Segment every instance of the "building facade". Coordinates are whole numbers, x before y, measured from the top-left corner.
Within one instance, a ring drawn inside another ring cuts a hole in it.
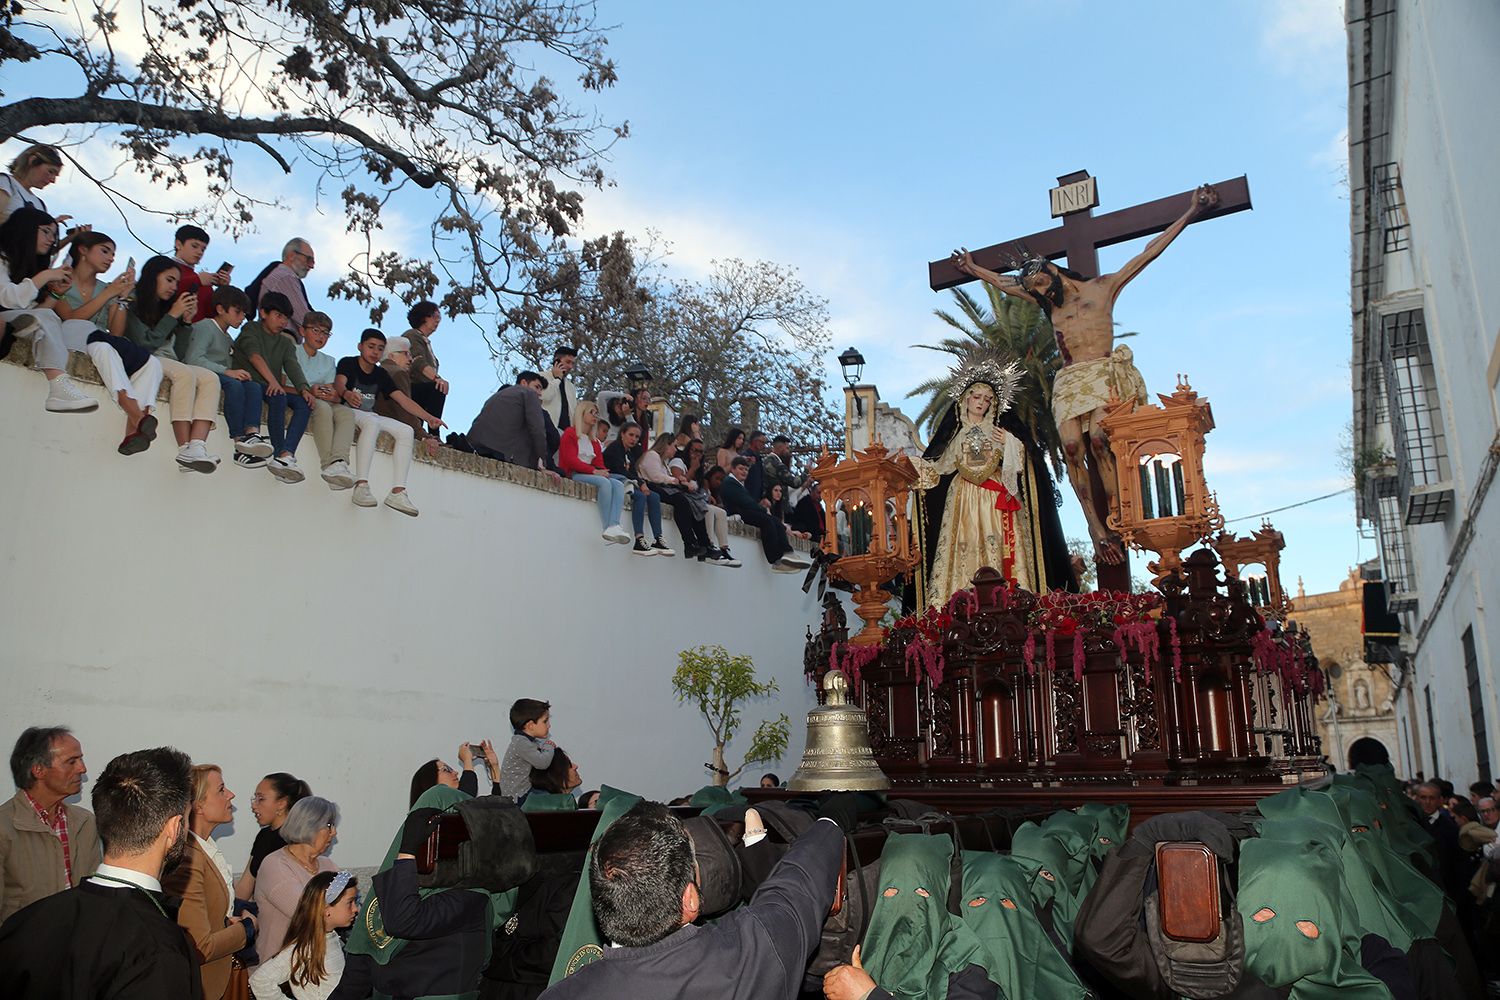
[[[1358,570],[1353,570],[1336,591],[1310,595],[1298,591],[1293,619],[1309,631],[1313,650],[1327,678],[1327,698],[1319,708],[1318,729],[1325,755],[1337,770],[1348,769],[1348,748],[1359,738],[1374,738],[1389,750],[1398,775],[1408,774],[1400,757],[1395,705],[1397,694],[1394,669],[1390,665],[1365,661],[1363,597],[1366,582]]]
[[[1500,5],[1488,0],[1349,0],[1348,5],[1353,430],[1359,518],[1377,541],[1388,607],[1401,616],[1400,642],[1389,645],[1401,768],[1464,783],[1492,776],[1497,709],[1491,593],[1500,598],[1500,502],[1487,502],[1500,458],[1500,413],[1495,390],[1500,371],[1500,189],[1493,179],[1500,143],[1493,110],[1492,81],[1500,63]]]

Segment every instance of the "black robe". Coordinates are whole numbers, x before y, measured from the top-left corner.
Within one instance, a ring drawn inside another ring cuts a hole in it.
[[[801,990],[804,968],[819,942],[825,918],[831,906],[845,839],[835,824],[818,821],[797,840],[748,905],[730,912],[708,925],[689,925],[644,948],[607,948],[602,959],[589,964],[546,990],[542,1000],[568,1000],[572,998],[634,998],[659,1000],[795,1000]]]
[[[174,921],[167,896],[150,896],[144,889],[98,885],[86,881],[78,887],[37,901],[13,915],[0,929],[0,996],[10,1000],[202,1000],[200,966],[183,929]]]

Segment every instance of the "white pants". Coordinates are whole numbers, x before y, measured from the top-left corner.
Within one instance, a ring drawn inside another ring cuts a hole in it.
[[[705,527],[711,541],[714,541],[719,548],[728,548],[728,518],[724,509],[710,504],[706,509],[704,521]]]
[[[38,321],[28,331],[17,333],[17,339],[30,339],[33,345],[33,368],[66,370],[69,350],[84,351],[88,336],[98,328],[90,321],[79,319],[64,321],[51,309],[27,309],[0,312],[0,322],[8,323],[16,317],[27,314]]]
[[[152,356],[133,376],[127,376],[120,355],[106,343],[94,342],[85,345],[85,350],[93,362],[112,398],[118,403],[118,393],[123,391],[142,408],[155,407],[164,372],[158,358]]]
[[[354,415],[357,438],[355,453],[355,479],[367,482],[378,436],[382,432],[390,434],[394,442],[393,454],[394,470],[393,487],[405,487],[413,457],[414,435],[411,426],[397,419],[381,416],[371,411],[351,409]]]

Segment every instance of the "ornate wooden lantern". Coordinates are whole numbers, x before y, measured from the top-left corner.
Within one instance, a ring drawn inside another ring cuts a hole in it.
[[[1267,521],[1263,521],[1262,527],[1247,538],[1240,538],[1234,534],[1222,531],[1212,539],[1210,545],[1218,552],[1226,573],[1246,583],[1252,605],[1284,623],[1295,608],[1286,594],[1279,578],[1279,558],[1285,544],[1284,536]],[[1242,569],[1258,564],[1265,567],[1266,575],[1263,581],[1242,576]]]
[[[1134,400],[1113,401],[1101,423],[1117,464],[1118,491],[1107,522],[1131,547],[1157,552],[1158,559],[1147,564],[1157,584],[1182,567],[1181,553],[1224,526],[1215,495],[1206,488],[1202,463],[1206,433],[1215,426],[1208,400],[1200,399],[1181,375],[1175,393],[1159,396],[1162,406],[1136,404]]]
[[[908,515],[908,497],[917,473],[904,453],[892,457],[878,439],[868,450],[855,452],[852,458],[839,462],[825,447],[810,475],[822,485],[827,520],[823,551],[839,558],[829,566],[829,574],[856,587],[856,612],[865,622],[864,628],[850,642],[868,646],[881,643],[886,631],[877,624],[886,615],[888,595],[879,586],[914,567]]]

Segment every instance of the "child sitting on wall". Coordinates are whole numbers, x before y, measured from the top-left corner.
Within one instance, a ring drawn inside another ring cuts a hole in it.
[[[267,424],[274,453],[269,464],[269,471],[282,483],[298,483],[305,478],[296,461],[296,451],[310,419],[314,397],[296,356],[296,345],[291,338],[281,336],[291,322],[292,306],[285,294],[267,291],[260,299],[259,320],[247,322],[235,342],[234,361],[237,367],[248,370],[265,389],[267,408]],[[291,412],[290,424],[287,420],[288,408]]]
[[[185,344],[179,344],[178,352],[184,364],[208,369],[217,373],[222,391],[226,428],[234,446],[236,464],[248,468],[264,467],[273,451],[271,443],[260,433],[265,391],[248,370],[233,365],[234,344],[229,332],[242,326],[250,306],[246,293],[237,287],[221,286],[212,292],[212,316],[191,325]]]

